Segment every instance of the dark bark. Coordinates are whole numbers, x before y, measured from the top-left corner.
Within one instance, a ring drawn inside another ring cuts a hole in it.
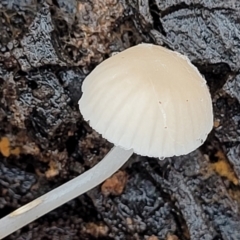
[[[160,161],[155,159],[141,158],[137,163],[134,157],[125,168],[128,178],[124,192],[117,196],[103,194],[99,187],[57,209],[13,234],[5,239],[145,239],[173,239],[240,240],[240,193],[239,189],[240,169],[240,83],[239,71],[240,51],[240,28],[239,24],[240,4],[236,1],[173,0],[165,1],[124,0],[70,1],[55,0],[43,2],[32,0],[0,0],[0,195],[0,218],[17,208],[67,181],[95,165],[108,151],[112,145],[85,124],[78,110],[77,102],[81,95],[81,84],[87,74],[99,63],[113,54],[143,41],[158,44],[187,55],[205,77],[209,85],[213,100],[215,119],[215,126],[204,146],[187,156]]]

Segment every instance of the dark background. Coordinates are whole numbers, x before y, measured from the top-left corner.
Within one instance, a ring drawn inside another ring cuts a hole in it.
[[[145,158],[134,155],[126,166],[104,185],[100,186],[55,210],[6,238],[16,240],[30,239],[53,240],[98,239],[115,240],[189,240],[240,240],[240,190],[239,186],[240,172],[240,20],[240,2],[231,0],[168,0],[164,1],[160,0],[50,0],[46,1],[28,0],[0,0],[0,218],[12,211],[82,173],[96,164],[108,152],[112,145],[91,129],[83,120],[78,109],[77,102],[81,95],[81,84],[87,74],[98,64],[113,54],[142,42],[148,42],[161,45],[186,55],[205,77],[209,85],[213,101],[215,119],[214,128],[206,142],[201,148],[186,156],[162,160]]]

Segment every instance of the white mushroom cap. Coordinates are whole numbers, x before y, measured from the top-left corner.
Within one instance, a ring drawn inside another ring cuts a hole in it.
[[[141,44],[128,49],[106,60],[96,67],[86,78],[82,87],[83,95],[79,102],[80,110],[85,120],[89,121],[90,125],[105,138],[116,145],[126,149],[133,149],[135,153],[145,156],[162,158],[187,154],[200,146],[205,140],[213,125],[213,120],[212,103],[209,91],[205,81],[196,68],[190,62],[187,57],[162,47],[150,44]]]

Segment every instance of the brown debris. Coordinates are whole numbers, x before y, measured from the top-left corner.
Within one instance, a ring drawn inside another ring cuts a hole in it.
[[[2,137],[0,140],[0,153],[5,157],[9,157],[12,153],[12,155],[19,156],[20,152],[20,148],[19,147],[13,148],[10,146],[10,142],[8,138],[6,137]]]
[[[219,119],[215,119],[214,122],[214,128],[217,128],[221,126],[221,123]]]
[[[52,178],[59,174],[59,167],[60,167],[58,163],[54,161],[50,161],[49,164],[49,169],[45,172],[45,176],[48,178]]]
[[[128,179],[126,172],[120,171],[116,172],[111,178],[107,179],[102,185],[101,187],[101,191],[104,196],[115,195],[115,196],[120,195],[121,195],[125,187],[127,182],[127,177]]]
[[[53,20],[55,23],[55,31],[61,35],[65,32],[64,37],[59,38],[59,42],[61,46],[61,51],[62,57],[66,59],[67,62],[73,62],[73,65],[82,66],[88,71],[88,66],[93,64],[95,65],[103,61],[108,56],[112,54],[112,52],[121,51],[131,46],[130,40],[140,43],[142,39],[138,32],[134,28],[133,24],[129,21],[122,21],[124,16],[124,7],[122,1],[110,0],[95,0],[91,1],[78,1],[74,14],[70,13],[66,15],[66,12],[61,11],[56,11],[56,15],[53,15]],[[67,18],[67,24],[66,24],[60,28],[58,22],[61,22],[62,14],[66,20]],[[75,19],[72,19],[74,15]]]
[[[108,226],[104,225],[106,224],[101,223],[95,224],[97,223],[87,223],[84,230],[85,230],[85,232],[96,238],[101,237],[107,236],[109,230]]]
[[[10,143],[8,139],[9,138],[4,137],[2,139],[1,137],[0,144],[0,152],[1,152],[3,156],[8,157],[10,156]]]
[[[222,151],[219,150],[215,155],[216,158],[217,156],[217,162],[211,164],[211,166],[214,171],[221,176],[226,178],[230,181],[236,185],[240,184],[239,183],[238,178],[236,176],[234,171],[228,161],[227,158]]]
[[[179,240],[179,239],[176,235],[172,234],[168,234],[166,240]]]

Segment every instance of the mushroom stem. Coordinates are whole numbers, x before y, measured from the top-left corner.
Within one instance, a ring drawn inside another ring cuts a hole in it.
[[[114,147],[99,163],[89,170],[77,177],[64,184],[40,197],[29,203],[21,207],[10,214],[0,219],[0,239],[5,237],[47,213],[69,201],[86,192],[95,187],[111,176],[114,173],[128,160],[133,153],[133,150],[125,150],[119,147]]]

